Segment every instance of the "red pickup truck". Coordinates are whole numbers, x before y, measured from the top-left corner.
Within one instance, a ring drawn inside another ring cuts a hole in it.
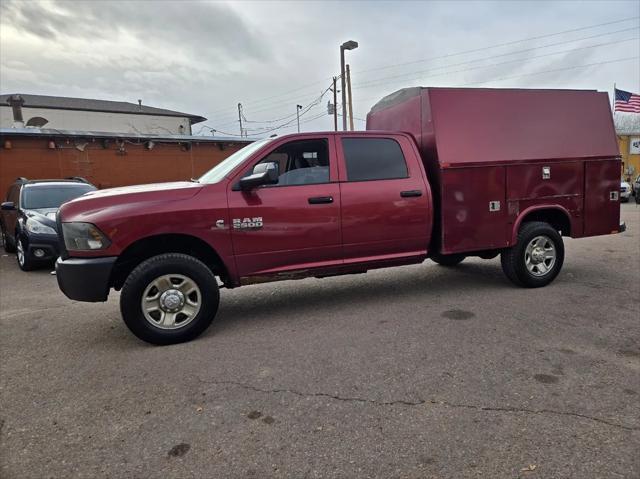
[[[256,141],[234,154],[195,181],[116,188],[90,193],[63,205],[57,218],[63,251],[55,267],[60,288],[71,300],[106,302],[110,289],[121,290],[120,304],[123,320],[136,336],[151,343],[166,344],[190,340],[205,330],[217,314],[220,286],[228,288],[268,281],[359,273],[375,268],[419,263],[428,258],[444,266],[454,266],[470,255],[489,259],[500,255],[505,276],[521,287],[545,287],[559,274],[564,259],[563,236],[580,237],[621,232],[619,202],[620,159],[606,93],[588,91],[415,88],[402,90],[379,101],[367,116],[367,131],[296,134]]]

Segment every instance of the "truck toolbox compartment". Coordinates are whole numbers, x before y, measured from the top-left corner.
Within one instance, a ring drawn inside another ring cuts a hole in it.
[[[432,246],[444,254],[511,246],[512,233],[521,213],[541,207],[555,208],[570,216],[572,236],[610,233],[619,228],[619,202],[609,199],[610,191],[619,188],[620,158],[607,93],[578,90],[481,89],[415,87],[401,90],[385,97],[373,107],[367,117],[367,130],[404,130],[415,137],[432,187],[437,216],[433,235],[436,241]]]

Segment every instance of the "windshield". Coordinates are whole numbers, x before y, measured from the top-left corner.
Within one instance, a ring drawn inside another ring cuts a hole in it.
[[[235,152],[213,168],[201,176],[197,182],[209,184],[220,182],[219,181],[223,178],[237,166],[243,162],[247,158],[267,143],[273,139],[269,138],[257,141],[256,141]]]
[[[58,208],[64,203],[80,196],[87,192],[97,189],[90,185],[78,185],[69,186],[36,186],[23,188],[21,199],[23,209],[35,209]]]

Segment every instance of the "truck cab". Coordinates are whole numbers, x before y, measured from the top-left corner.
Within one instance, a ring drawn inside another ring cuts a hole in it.
[[[198,314],[206,298],[218,298],[216,275],[227,288],[267,281],[364,272],[373,268],[422,262],[428,255],[433,217],[430,185],[414,140],[409,134],[393,132],[331,132],[290,135],[253,142],[193,182],[135,186],[98,191],[63,206],[58,216],[63,251],[56,269],[61,290],[72,299],[86,301],[106,301],[110,289],[123,289],[121,299],[125,321],[138,336],[153,342],[174,342],[178,333],[199,331],[187,327]],[[187,276],[183,265],[208,272],[200,278],[206,286],[196,288],[190,299],[182,289],[169,287]],[[158,279],[145,277],[148,268],[181,272],[163,279],[164,286],[147,289],[132,285]],[[189,306],[190,316],[167,309],[166,301]]]

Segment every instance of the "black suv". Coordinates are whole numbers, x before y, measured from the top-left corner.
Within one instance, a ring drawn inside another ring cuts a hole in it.
[[[51,264],[59,255],[56,219],[56,212],[63,203],[97,189],[81,177],[74,177],[69,179],[51,180],[28,180],[24,178],[18,178],[9,188],[6,201],[0,204],[0,227],[5,251],[9,253],[15,252],[20,268],[25,271],[31,270],[40,265]]]

